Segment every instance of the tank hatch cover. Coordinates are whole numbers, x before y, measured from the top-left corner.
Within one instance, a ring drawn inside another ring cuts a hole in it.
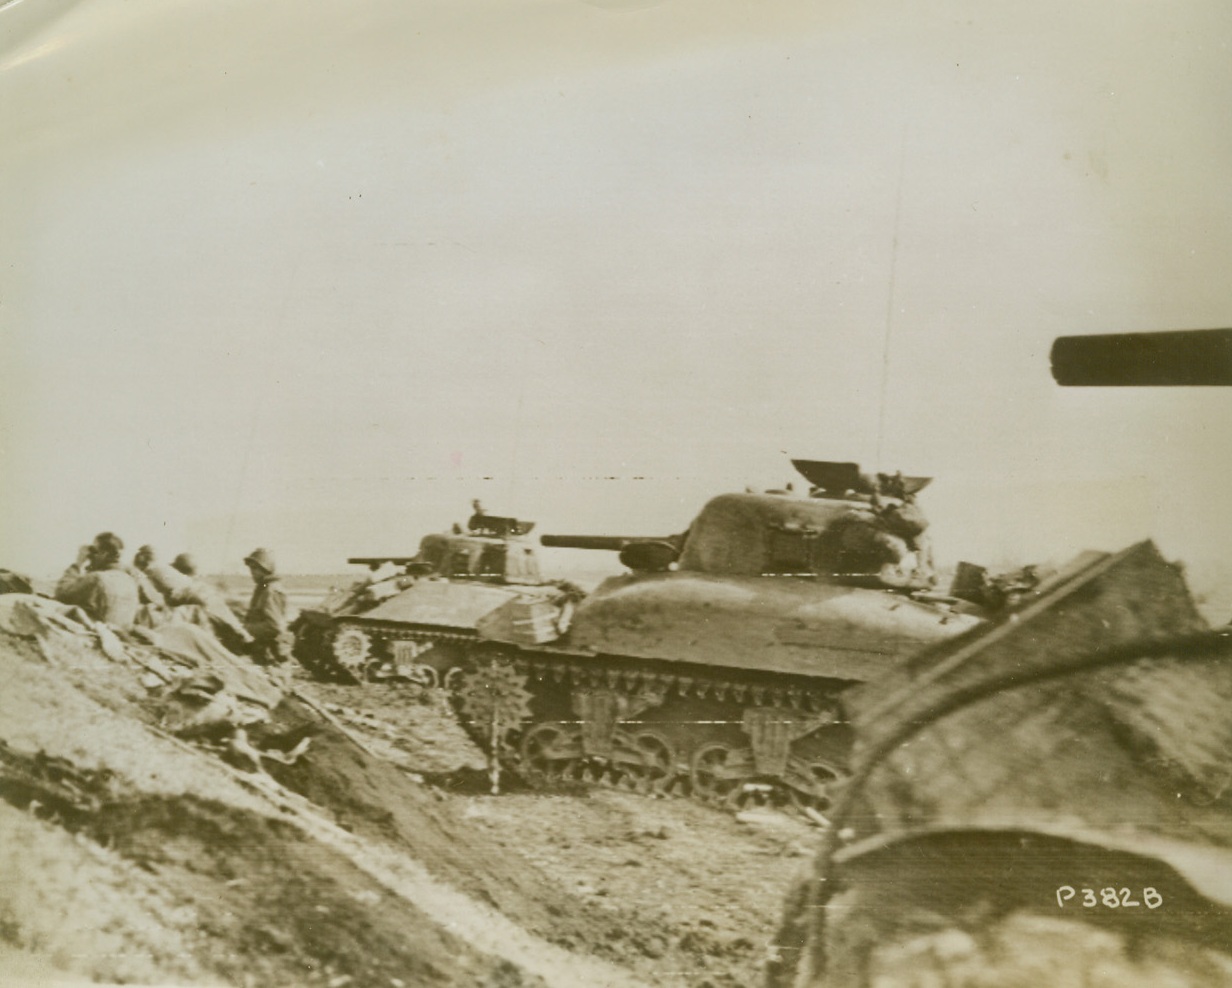
[[[876,491],[889,492],[888,488],[899,487],[892,492],[899,496],[913,495],[922,490],[931,482],[932,478],[879,473],[874,476],[861,472],[858,464],[850,462],[820,461],[793,458],[792,464],[812,485],[833,496],[839,496],[847,492],[871,494]]]

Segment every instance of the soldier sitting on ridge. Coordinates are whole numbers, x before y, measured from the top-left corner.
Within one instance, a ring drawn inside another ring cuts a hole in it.
[[[110,624],[125,630],[132,628],[140,603],[137,581],[122,567],[123,541],[112,532],[103,532],[98,535],[90,545],[81,547],[76,562],[67,568],[57,585],[55,595],[62,603],[79,606],[94,620]]]
[[[146,623],[152,625],[157,623],[169,603],[161,589],[156,585],[142,565],[144,559],[143,555],[150,547],[144,546],[138,550],[131,565],[124,568],[137,584],[142,611],[138,615],[138,624]]]
[[[157,562],[155,549],[146,544],[139,549],[133,562],[173,609],[195,606],[201,608],[211,630],[223,645],[231,651],[240,651],[253,640],[217,589],[195,576],[190,576],[174,565],[168,567]],[[182,553],[177,562],[187,559],[191,567],[191,558]],[[202,623],[198,616],[194,623]]]
[[[157,562],[154,548],[148,544],[140,547],[134,557],[133,566],[144,575],[167,603],[173,605],[186,602],[182,599],[190,584],[190,580],[178,571]]]

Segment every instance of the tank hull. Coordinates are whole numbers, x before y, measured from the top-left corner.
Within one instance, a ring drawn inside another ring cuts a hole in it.
[[[496,663],[516,669],[530,697],[529,716],[512,739],[510,760],[530,783],[542,786],[577,781],[604,782],[644,791],[679,793],[730,806],[747,798],[802,805],[823,813],[830,802],[830,786],[844,774],[851,737],[838,700],[850,687],[887,675],[910,656],[978,625],[980,619],[897,592],[849,586],[814,577],[718,577],[687,571],[613,577],[574,606],[555,586],[519,587],[427,578],[358,613],[314,616],[334,661],[360,680],[383,668],[429,686],[458,687]],[[488,741],[486,725],[471,724],[473,737]]]
[[[889,591],[846,586],[815,578],[716,577],[689,571],[614,577],[577,605],[568,633],[549,645],[505,647],[504,657],[526,676],[532,696],[532,721],[522,730],[520,752],[523,773],[538,781],[596,779],[644,789],[687,791],[713,802],[732,803],[753,793],[772,801],[793,802],[824,812],[831,786],[844,772],[851,732],[840,712],[839,697],[852,686],[886,675],[911,655],[980,624],[980,619]]]
[[[980,619],[919,601],[906,594],[841,585],[807,577],[717,577],[688,571],[612,578],[578,606],[566,641],[572,651],[665,660],[691,667],[712,667],[863,682],[883,675],[905,658],[938,641],[949,639],[979,624]]]
[[[400,675],[430,686],[444,685],[447,678],[474,665],[470,652],[483,643],[478,628],[486,617],[517,601],[549,601],[562,595],[556,586],[517,586],[427,578],[419,580],[372,607],[353,613],[308,610],[303,616],[299,637],[301,661],[314,672],[357,681],[388,675]]]

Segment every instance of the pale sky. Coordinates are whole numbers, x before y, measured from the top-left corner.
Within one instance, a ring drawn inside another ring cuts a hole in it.
[[[788,481],[787,456],[839,459],[937,477],[925,497],[941,561],[1029,562],[1153,537],[1200,580],[1232,555],[1227,509],[1232,395],[1228,389],[1060,390],[1046,359],[1057,334],[1232,326],[1232,8],[1222,0],[1085,2],[939,2],[394,0],[229,2],[189,0],[23,0],[0,8],[0,466],[0,567],[54,574],[100,529],[229,570],[256,544],[272,545],[289,571],[335,571],[349,554],[412,551],[420,535],[466,517],[474,495],[495,511],[538,519],[541,531],[665,533],[682,530],[709,494]]]

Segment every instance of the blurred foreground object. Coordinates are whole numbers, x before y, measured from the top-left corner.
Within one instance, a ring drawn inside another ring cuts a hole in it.
[[[766,981],[776,988],[865,986],[1092,984],[1087,975],[1099,968],[1118,985],[1232,984],[1232,812],[1227,795],[1232,774],[1232,731],[1225,712],[1232,699],[1232,639],[1225,630],[1209,631],[1195,609],[1181,573],[1145,541],[1116,554],[1082,559],[1004,618],[923,653],[894,672],[843,697],[856,736],[849,783],[837,794],[813,873],[796,887],[787,904]]]
[[[1129,333],[1058,337],[1051,351],[1052,374],[1057,383],[1064,386],[1232,386],[1232,329],[1203,330]]]

